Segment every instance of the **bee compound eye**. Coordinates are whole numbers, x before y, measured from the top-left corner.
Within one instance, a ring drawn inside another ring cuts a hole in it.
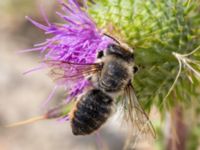
[[[139,69],[138,66],[134,66],[133,69],[133,73],[137,73]]]
[[[104,56],[104,52],[103,51],[99,51],[97,55],[97,58],[102,58]]]

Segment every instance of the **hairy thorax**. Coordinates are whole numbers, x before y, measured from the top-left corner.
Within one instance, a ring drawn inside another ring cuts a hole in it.
[[[126,61],[122,59],[117,58],[114,56],[109,56],[111,57],[107,57],[104,61],[105,62],[103,68],[99,77],[99,80],[98,85],[100,89],[106,92],[118,92],[125,88],[126,87],[128,83],[131,79],[133,75],[132,70],[132,65],[130,64]]]

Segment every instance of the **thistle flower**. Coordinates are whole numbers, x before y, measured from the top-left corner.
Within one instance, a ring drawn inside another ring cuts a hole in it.
[[[66,4],[60,0],[59,2],[62,6],[64,13],[56,12],[59,17],[64,20],[64,23],[57,24],[49,22],[46,16],[43,14],[44,19],[47,25],[44,25],[37,22],[28,17],[27,18],[30,22],[40,29],[44,30],[45,34],[49,34],[53,36],[45,41],[45,42],[35,45],[35,48],[26,51],[40,51],[44,56],[44,61],[43,65],[48,64],[48,60],[58,62],[64,61],[73,63],[82,64],[94,63],[96,60],[96,56],[99,51],[105,50],[107,46],[112,40],[107,37],[103,36],[102,31],[97,29],[96,25],[83,9],[79,5],[75,0],[69,0]],[[70,101],[72,97],[76,96],[83,91],[85,87],[90,83],[86,80],[83,76],[76,81],[77,82],[72,84],[72,82],[63,78],[62,80],[58,80],[57,85],[59,86],[64,85],[66,89],[69,89],[69,94],[67,100]],[[68,75],[77,69],[75,68],[69,68],[63,70],[63,76]],[[59,67],[59,63],[57,63],[57,67]],[[50,65],[46,65],[47,68]]]

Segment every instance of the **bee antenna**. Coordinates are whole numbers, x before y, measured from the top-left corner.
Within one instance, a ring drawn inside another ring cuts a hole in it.
[[[109,35],[106,33],[104,33],[104,35],[110,38],[120,45],[120,42],[110,35]]]

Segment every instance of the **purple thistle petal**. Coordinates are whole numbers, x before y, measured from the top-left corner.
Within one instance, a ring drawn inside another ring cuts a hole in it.
[[[41,51],[41,48],[39,47],[35,48],[32,48],[18,51],[17,54],[19,54],[29,52],[37,51]]]
[[[65,23],[59,24],[54,24],[49,22],[46,16],[42,10],[42,15],[44,19],[47,24],[47,26],[41,24],[33,20],[29,17],[26,17],[29,21],[37,27],[43,30],[45,34],[49,34],[52,35],[51,38],[46,39],[46,41],[38,44],[34,44],[35,48],[26,51],[40,51],[44,56],[44,60],[64,61],[68,61],[73,63],[93,63],[96,61],[96,57],[98,52],[106,49],[109,44],[114,42],[110,38],[103,36],[102,32],[97,28],[95,23],[92,20],[87,14],[87,13],[82,10],[79,5],[75,0],[68,0],[68,3],[65,3],[61,0],[59,0],[59,4],[60,3],[64,12],[65,13],[56,12],[57,15],[65,21]],[[63,78],[63,79],[57,82],[57,86],[63,86],[69,90],[67,101],[71,101],[71,99],[79,94],[84,91],[85,87],[89,86],[91,84],[83,76],[73,84],[69,84],[69,80]],[[71,71],[76,70],[76,68],[72,68],[68,70],[64,69],[64,75],[69,75]],[[48,102],[52,95],[52,94],[49,95]],[[69,87],[68,85],[74,85]],[[53,91],[54,94],[56,88]]]
[[[56,85],[51,92],[46,100],[43,102],[42,107],[46,106],[51,100],[55,93],[58,87],[57,85]]]
[[[31,17],[26,16],[25,18],[28,20],[37,27],[43,30],[47,31],[48,29],[48,27],[41,24],[37,22],[30,18]]]
[[[65,123],[63,122],[69,121],[70,117],[67,115],[68,116],[61,117],[57,120],[61,123]]]
[[[28,70],[23,73],[23,75],[26,75],[32,73],[32,72],[40,70],[45,68],[45,66],[41,65],[42,66],[35,67]]]
[[[48,26],[50,26],[51,25],[49,21],[48,22],[48,18],[45,12],[44,11],[43,7],[41,5],[40,7],[40,11],[44,19]]]

